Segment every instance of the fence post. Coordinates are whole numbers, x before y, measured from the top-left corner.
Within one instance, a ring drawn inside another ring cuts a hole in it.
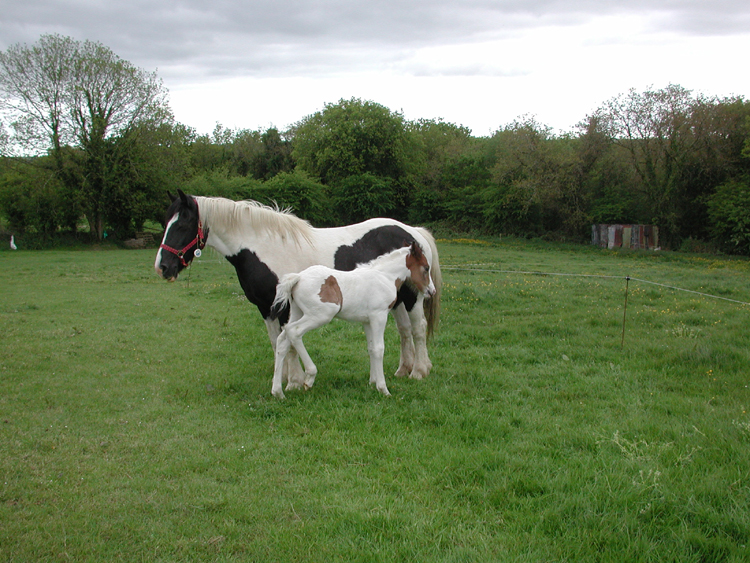
[[[621,346],[621,350],[624,346],[625,331],[626,321],[627,306],[628,298],[628,290],[630,277],[626,275],[625,281],[626,279],[625,298],[624,302],[623,319],[622,331]]]

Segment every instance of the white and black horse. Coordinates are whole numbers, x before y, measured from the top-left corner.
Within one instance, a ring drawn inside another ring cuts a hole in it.
[[[427,336],[437,327],[441,289],[441,279],[438,255],[434,239],[426,229],[409,226],[392,219],[378,218],[347,226],[331,228],[316,228],[287,211],[279,210],[250,201],[237,202],[222,198],[190,196],[178,191],[167,211],[165,233],[155,260],[155,271],[165,279],[173,282],[205,245],[213,247],[235,267],[241,286],[248,300],[257,307],[264,319],[273,348],[286,318],[271,320],[270,313],[279,279],[285,274],[299,272],[313,265],[348,271],[396,249],[415,242],[424,250],[436,291],[429,299],[408,284],[403,284],[398,293],[398,302],[392,310],[401,338],[400,362],[396,375],[421,379],[429,374],[432,366],[426,347]],[[288,389],[303,388],[305,377],[296,355],[290,351],[284,371]]]

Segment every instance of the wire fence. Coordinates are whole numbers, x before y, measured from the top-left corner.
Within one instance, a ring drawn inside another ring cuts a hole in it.
[[[578,278],[592,278],[621,280],[625,281],[621,346],[624,347],[626,326],[629,283],[631,281],[657,286],[676,291],[689,293],[705,297],[729,302],[745,306],[750,306],[750,302],[738,300],[658,282],[629,276],[620,276],[600,274],[583,274],[551,272],[509,270],[486,268],[484,264],[466,264],[461,266],[453,265],[441,265],[441,270],[479,272],[488,273],[535,276],[550,276]]]
[[[630,280],[662,287],[673,290],[696,294],[702,296],[731,302],[743,305],[750,305],[750,302],[743,301],[719,296],[666,284],[629,276],[596,274],[583,274],[552,272],[509,270],[481,268],[473,267],[480,265],[468,264],[463,266],[441,265],[441,270],[471,271],[491,273],[545,276],[574,277],[590,278],[615,279],[626,281]]]

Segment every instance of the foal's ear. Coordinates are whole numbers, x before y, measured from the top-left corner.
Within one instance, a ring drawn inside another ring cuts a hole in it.
[[[416,241],[412,241],[411,245],[410,246],[411,252],[415,257],[419,258],[423,255],[421,247]]]
[[[169,202],[170,204],[174,202],[177,198],[177,196],[172,195],[170,191],[168,190],[167,189],[166,194],[169,199]]]

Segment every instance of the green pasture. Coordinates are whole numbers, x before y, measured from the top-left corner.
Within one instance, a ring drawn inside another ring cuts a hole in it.
[[[173,285],[158,279],[153,271],[154,251],[0,251],[0,560],[5,562],[58,561],[453,562],[750,561],[750,306],[630,280],[624,343],[621,348],[626,275],[750,303],[750,261],[668,253],[611,252],[593,248],[463,240],[439,242],[444,278],[441,328],[430,345],[434,373],[424,382],[388,377],[397,368],[397,333],[390,321],[385,365],[391,397],[385,398],[368,386],[368,358],[361,328],[338,321],[305,337],[320,372],[310,392],[289,392],[284,402],[271,398],[272,355],[261,318],[242,295],[232,268],[210,251]],[[513,273],[521,271],[615,276],[573,277]]]

